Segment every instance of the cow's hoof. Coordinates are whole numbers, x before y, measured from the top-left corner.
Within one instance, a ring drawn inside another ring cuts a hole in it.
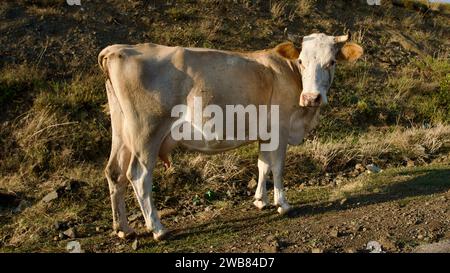
[[[279,205],[278,209],[277,207],[277,212],[281,215],[286,215],[291,209],[292,208],[288,205],[286,204],[282,204],[284,205]]]
[[[166,229],[162,229],[156,232],[154,230],[153,235],[155,241],[161,241],[165,239],[169,233]]]
[[[121,230],[116,232],[117,236],[121,239],[130,239],[135,238],[137,234],[134,230],[130,229],[126,231],[121,231]]]
[[[257,208],[261,210],[265,208],[268,205],[267,202],[266,202],[262,200],[255,200],[253,203]]]

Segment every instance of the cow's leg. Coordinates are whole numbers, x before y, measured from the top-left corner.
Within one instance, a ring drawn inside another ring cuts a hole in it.
[[[255,194],[255,200],[253,204],[257,207],[257,208],[262,209],[268,205],[268,199],[266,186],[266,182],[270,170],[270,166],[268,162],[267,154],[261,151],[258,160],[258,172],[259,170],[258,183],[257,188]]]
[[[113,143],[110,157],[107,165],[105,169],[105,174],[108,182],[110,193],[113,217],[113,229],[117,232],[121,231],[125,233],[126,237],[136,234],[133,229],[129,227],[127,219],[127,212],[124,198],[128,181],[126,177],[126,171],[128,167],[130,158],[130,152],[122,145],[115,140]]]
[[[119,105],[113,89],[109,80],[105,84],[106,88],[111,117],[112,135],[112,140],[111,151],[108,163],[105,169],[105,174],[108,182],[110,193],[113,217],[113,228],[116,232],[121,231],[127,236],[134,234],[134,230],[129,227],[127,219],[127,215],[124,197],[128,181],[126,176],[131,154],[129,150],[124,146],[121,133],[121,128],[123,121],[123,117],[120,110],[120,105]]]
[[[127,177],[131,182],[144,217],[147,228],[153,232],[154,240],[161,240],[166,235],[166,231],[160,222],[155,205],[154,204],[152,196],[152,188],[153,170],[155,166],[157,158],[159,145],[149,145],[145,150],[141,150],[134,154],[133,153],[127,173]]]
[[[290,206],[286,200],[285,193],[283,187],[283,173],[286,155],[286,151],[287,145],[280,145],[279,149],[275,151],[270,152],[271,166],[272,173],[273,177],[274,187],[274,204],[277,208],[278,213],[282,214],[286,214],[290,210]]]

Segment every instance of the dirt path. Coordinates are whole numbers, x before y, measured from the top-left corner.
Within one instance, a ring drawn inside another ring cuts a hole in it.
[[[419,245],[450,239],[450,166],[445,164],[414,168],[405,168],[388,170],[379,174],[364,174],[347,184],[337,187],[308,187],[302,190],[294,189],[289,190],[289,194],[295,208],[287,218],[276,214],[274,209],[258,211],[252,207],[250,198],[244,204],[212,209],[178,221],[175,215],[164,220],[165,224],[173,229],[172,237],[167,241],[156,244],[147,234],[138,238],[140,252],[319,252],[356,252],[365,251],[368,242],[374,240],[381,244],[383,251],[390,252],[409,252]],[[130,242],[114,244],[113,251],[132,251]],[[317,199],[311,203],[303,201]]]

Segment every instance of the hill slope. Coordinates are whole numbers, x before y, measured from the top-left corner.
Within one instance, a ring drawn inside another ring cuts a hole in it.
[[[354,40],[365,48],[365,56],[356,64],[339,66],[330,93],[330,105],[324,109],[320,125],[303,146],[291,148],[287,159],[286,184],[302,215],[304,205],[318,209],[305,209],[312,216],[283,219],[266,212],[257,215],[250,222],[257,226],[268,220],[279,226],[270,232],[259,230],[258,237],[281,231],[284,224],[295,226],[299,221],[313,227],[322,216],[329,220],[355,217],[373,209],[377,211],[389,210],[397,203],[408,202],[407,210],[419,207],[428,197],[432,207],[441,212],[434,217],[424,212],[428,222],[436,221],[441,226],[428,238],[433,241],[448,237],[449,223],[444,221],[446,198],[448,170],[450,102],[449,16],[441,12],[419,9],[407,5],[399,6],[384,0],[381,6],[370,6],[363,1],[180,1],[108,1],[102,3],[82,1],[82,7],[69,6],[63,1],[50,0],[0,2],[0,108],[0,192],[13,201],[0,204],[0,247],[2,251],[64,251],[67,236],[58,234],[70,227],[74,228],[86,249],[90,251],[118,251],[131,249],[108,236],[111,220],[108,189],[103,174],[110,146],[110,127],[102,76],[96,64],[98,51],[110,44],[151,42],[169,45],[206,47],[230,50],[257,50],[271,47],[288,39],[300,46],[300,37],[315,32],[338,35],[351,30]],[[234,236],[247,235],[252,228],[232,224],[226,229],[215,229],[208,221],[218,215],[224,221],[245,221],[239,210],[247,211],[253,189],[247,185],[256,175],[256,146],[249,146],[236,151],[216,156],[178,153],[173,156],[174,167],[166,173],[160,166],[155,173],[157,206],[169,214],[167,222],[178,228],[192,227],[193,235],[175,235],[176,240],[168,245],[155,245],[148,236],[143,238],[147,251],[182,250],[191,251],[196,239],[215,241],[227,251],[260,251],[251,240],[249,246],[235,245]],[[401,195],[403,185],[387,194],[387,200],[374,196],[374,202],[336,209],[326,209],[332,191],[338,191],[339,185],[351,185],[363,178],[353,169],[358,162],[364,166],[373,162],[384,169],[393,168],[392,175],[381,172],[380,177],[411,185],[412,195]],[[364,241],[378,233],[366,232],[357,243],[322,240],[329,235],[326,227],[318,228],[317,247],[341,252],[347,248],[360,249]],[[408,251],[421,240],[413,238],[410,230],[404,229],[393,235],[400,242],[391,251]],[[302,231],[299,236],[280,236],[286,240],[293,238],[284,251],[309,251],[315,247],[304,243]],[[401,207],[398,215],[379,214],[389,221],[396,217],[408,223],[408,213]],[[132,216],[139,210],[130,189],[127,200]],[[61,194],[57,199],[48,203],[41,200],[55,189]],[[425,182],[437,183],[436,190],[422,188]],[[403,172],[396,169],[406,165],[418,167]],[[366,224],[377,226],[376,220],[369,219]],[[142,219],[134,222],[141,231]],[[208,191],[214,193],[212,197],[205,197]],[[379,223],[382,231],[387,225]],[[199,251],[209,251],[204,248],[195,248]],[[402,178],[412,176],[405,182]]]

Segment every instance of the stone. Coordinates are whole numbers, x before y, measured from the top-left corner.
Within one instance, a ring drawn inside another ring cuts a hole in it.
[[[376,241],[370,241],[367,243],[366,250],[367,250],[371,253],[383,253],[382,248],[380,243]]]
[[[43,202],[48,203],[58,198],[59,196],[57,191],[53,191],[49,193],[42,199]]]
[[[138,249],[139,245],[138,240],[137,239],[133,241],[132,245],[132,249],[136,251]]]
[[[377,173],[382,172],[382,169],[377,166],[373,164],[370,164],[366,166],[368,172],[371,173]]]
[[[253,190],[256,189],[257,185],[257,181],[255,179],[251,179],[248,183],[247,187],[249,190]]]
[[[360,173],[364,172],[365,171],[365,167],[360,163],[359,163],[355,165],[355,170],[359,172]]]
[[[64,235],[70,238],[76,238],[77,236],[76,232],[74,228],[70,228],[63,232]]]
[[[66,246],[66,250],[70,253],[84,253],[84,252],[81,248],[81,244],[77,241],[69,241]]]

